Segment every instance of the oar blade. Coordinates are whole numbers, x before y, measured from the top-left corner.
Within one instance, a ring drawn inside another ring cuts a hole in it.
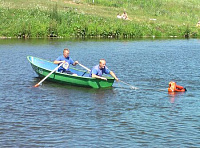
[[[34,87],[39,87],[39,84],[35,84],[37,85],[34,85]]]

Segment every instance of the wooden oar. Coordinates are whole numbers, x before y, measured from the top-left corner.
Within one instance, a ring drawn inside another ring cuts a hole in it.
[[[33,87],[37,87],[44,81],[54,72],[65,63],[62,63],[58,66],[52,71],[44,78],[38,83]]]
[[[89,72],[92,71],[90,69],[79,63],[78,64]]]
[[[121,82],[131,87],[131,89],[138,89],[138,88],[131,85],[121,80],[118,80]]]

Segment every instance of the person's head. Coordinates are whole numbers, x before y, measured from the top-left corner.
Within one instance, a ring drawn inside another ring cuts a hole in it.
[[[169,89],[171,86],[171,82],[169,82]]]
[[[103,69],[105,67],[106,63],[105,59],[100,59],[99,63],[100,69]]]
[[[68,57],[70,52],[68,48],[65,48],[63,51],[63,55],[66,59]]]
[[[172,82],[169,82],[169,88],[172,87],[174,87],[176,83],[174,81],[170,81]]]

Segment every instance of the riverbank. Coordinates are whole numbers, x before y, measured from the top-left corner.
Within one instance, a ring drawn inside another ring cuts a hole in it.
[[[45,3],[38,0],[30,0],[22,3],[11,0],[8,1],[0,0],[0,12],[1,16],[0,25],[0,36],[4,38],[10,37],[23,38],[37,38],[56,37],[63,38],[67,37],[86,38],[125,38],[148,37],[200,37],[199,28],[195,26],[199,18],[198,14],[199,6],[196,0],[192,2],[186,2],[183,0],[178,1],[166,0],[156,0],[147,2],[142,0],[139,2],[119,2],[116,0],[109,1],[95,0],[94,4],[92,0],[50,0],[45,2]],[[123,13],[124,9],[128,14],[129,20],[117,19],[117,13]]]

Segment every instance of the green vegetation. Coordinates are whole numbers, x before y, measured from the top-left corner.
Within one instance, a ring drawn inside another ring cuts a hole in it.
[[[93,37],[102,37],[123,38],[146,37],[167,37],[171,36],[184,37],[200,37],[200,28],[196,27],[196,25],[199,20],[199,16],[198,16],[200,8],[199,0],[42,0],[26,0],[28,1],[20,0],[17,1],[13,0],[0,0],[0,13],[1,17],[0,22],[0,36],[5,37],[20,37],[24,38],[29,37]],[[128,13],[129,20],[121,20],[116,17],[118,13],[122,14],[124,10]]]

